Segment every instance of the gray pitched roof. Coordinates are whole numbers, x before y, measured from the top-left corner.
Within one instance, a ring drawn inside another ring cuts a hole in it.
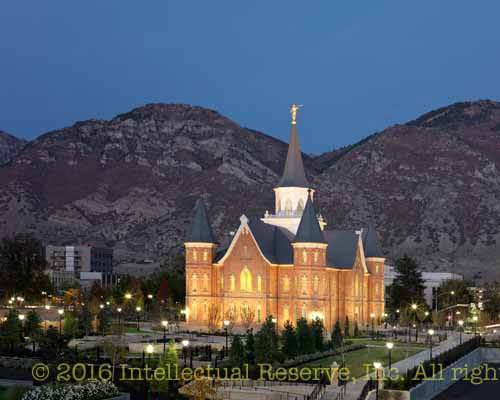
[[[264,255],[271,263],[282,264],[293,264],[293,250],[291,244],[291,237],[287,236],[286,231],[276,226],[264,223],[259,218],[251,218],[249,221],[249,226],[255,238],[260,249]]]
[[[354,264],[356,257],[357,244],[358,240],[358,236],[354,230],[332,230],[323,232],[325,238],[328,243],[327,254],[327,264],[330,266],[343,269],[350,269]]]
[[[293,241],[296,243],[326,243],[326,242],[319,224],[315,209],[309,193],[304,209],[297,232]]]
[[[375,229],[372,225],[369,225],[368,229],[364,230],[363,237],[364,249],[365,257],[384,257],[382,252],[377,233]]]
[[[284,171],[282,178],[277,187],[310,187],[309,183],[305,175],[302,157],[298,137],[296,125],[292,125],[290,139]]]
[[[191,226],[190,231],[187,242],[196,242],[211,243],[215,243],[215,238],[213,234],[209,220],[204,202],[199,198],[196,203],[194,211],[194,215]]]

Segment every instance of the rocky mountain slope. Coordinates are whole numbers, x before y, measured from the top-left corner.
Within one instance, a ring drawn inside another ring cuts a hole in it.
[[[0,131],[0,166],[8,162],[17,155],[18,152],[23,148],[26,143],[26,141],[17,138],[5,132]]]
[[[93,120],[80,122],[70,127],[42,135],[28,146],[11,162],[0,169],[0,237],[15,231],[34,231],[47,242],[60,243],[91,242],[114,246],[118,258],[150,258],[167,253],[181,245],[195,200],[202,196],[208,205],[216,234],[222,242],[227,241],[229,231],[235,230],[240,214],[260,215],[274,207],[273,187],[278,182],[286,156],[287,144],[262,133],[243,128],[214,111],[185,105],[151,104],[118,116],[109,121]],[[393,126],[352,146],[314,158],[305,157],[306,169],[317,190],[317,202],[330,227],[361,227],[370,222],[376,224],[387,256],[394,257],[406,252],[418,258],[425,268],[453,270],[480,277],[500,276],[497,262],[499,258],[500,186],[500,102],[482,101],[456,104],[432,112],[404,125]],[[303,141],[308,132],[301,132]]]

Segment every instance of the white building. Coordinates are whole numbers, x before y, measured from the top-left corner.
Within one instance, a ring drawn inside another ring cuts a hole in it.
[[[463,280],[463,276],[459,274],[448,272],[422,272],[422,278],[423,278],[425,287],[424,294],[425,299],[428,305],[431,307],[433,306],[433,290],[438,287],[444,282],[448,280]],[[385,287],[386,287],[392,284],[397,274],[393,265],[386,264],[384,272],[384,283]]]

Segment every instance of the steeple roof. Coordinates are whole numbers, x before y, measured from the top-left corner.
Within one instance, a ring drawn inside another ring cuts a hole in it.
[[[283,175],[281,180],[278,185],[278,187],[310,187],[309,183],[305,175],[302,157],[299,142],[296,124],[292,124],[290,137],[290,141]]]
[[[382,252],[377,233],[373,225],[369,225],[369,226],[366,232],[363,236],[364,249],[365,257],[384,257]]]
[[[316,213],[314,206],[312,202],[310,194],[309,194],[301,219],[297,232],[293,241],[295,243],[327,243],[323,235]]]
[[[191,226],[189,236],[187,242],[215,243],[215,240],[208,217],[206,208],[204,202],[200,199],[198,199],[195,206],[194,211],[194,215]]]

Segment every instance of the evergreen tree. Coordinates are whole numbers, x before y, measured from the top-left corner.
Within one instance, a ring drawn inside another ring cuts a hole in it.
[[[166,379],[156,380],[154,381],[156,387],[159,392],[168,392],[169,388],[171,385],[171,381],[175,379],[175,372],[179,365],[179,361],[178,354],[175,343],[172,339],[167,345],[166,352],[161,355],[159,362],[158,367],[164,368],[166,372]]]
[[[78,321],[73,312],[66,312],[64,316],[63,332],[65,336],[67,336],[71,338],[77,337],[79,336]]]
[[[312,322],[311,327],[311,333],[313,340],[314,346],[316,351],[323,351],[324,349],[324,328],[323,321],[319,318],[317,318]]]
[[[34,311],[30,311],[27,315],[24,327],[24,334],[29,337],[34,338],[38,337],[42,332],[41,325],[41,319],[39,315]]]
[[[297,338],[295,330],[291,322],[286,320],[284,327],[282,335],[282,340],[283,344],[282,349],[283,353],[288,357],[286,358],[291,358],[295,357],[298,353],[298,349]]]
[[[348,316],[347,315],[345,319],[344,330],[344,337],[346,338],[350,337],[350,325]]]
[[[354,328],[354,337],[359,337],[360,335],[359,327],[357,321],[355,321]]]
[[[308,354],[314,352],[315,348],[312,334],[310,326],[305,318],[301,318],[297,321],[296,336],[297,334],[298,354]]]
[[[85,336],[89,336],[90,333],[92,329],[92,316],[90,312],[89,307],[87,302],[85,302],[85,305],[81,307],[78,320],[78,330],[84,334]]]
[[[245,362],[251,365],[255,363],[255,341],[253,333],[253,329],[248,329],[247,332],[245,344]]]
[[[340,324],[339,320],[337,320],[332,331],[331,338],[332,345],[335,349],[341,345],[343,339],[342,337],[342,333]]]
[[[397,275],[392,284],[388,287],[387,292],[389,296],[388,302],[389,308],[393,310],[406,308],[413,303],[421,304],[425,304],[424,291],[425,287],[421,272],[415,260],[406,255],[396,260],[395,270]]]
[[[239,335],[234,335],[232,340],[231,345],[229,352],[229,358],[232,364],[235,366],[241,367],[243,364],[245,356],[245,350],[243,344]]]
[[[276,331],[276,325],[272,321],[272,316],[268,316],[255,336],[255,354],[257,363],[271,362],[275,360],[277,356],[278,350],[278,337]]]
[[[13,352],[15,348],[20,344],[22,340],[21,333],[21,325],[19,319],[19,314],[14,310],[10,310],[6,318],[5,322],[1,325],[0,334],[0,341],[3,347],[9,350],[7,351]]]

